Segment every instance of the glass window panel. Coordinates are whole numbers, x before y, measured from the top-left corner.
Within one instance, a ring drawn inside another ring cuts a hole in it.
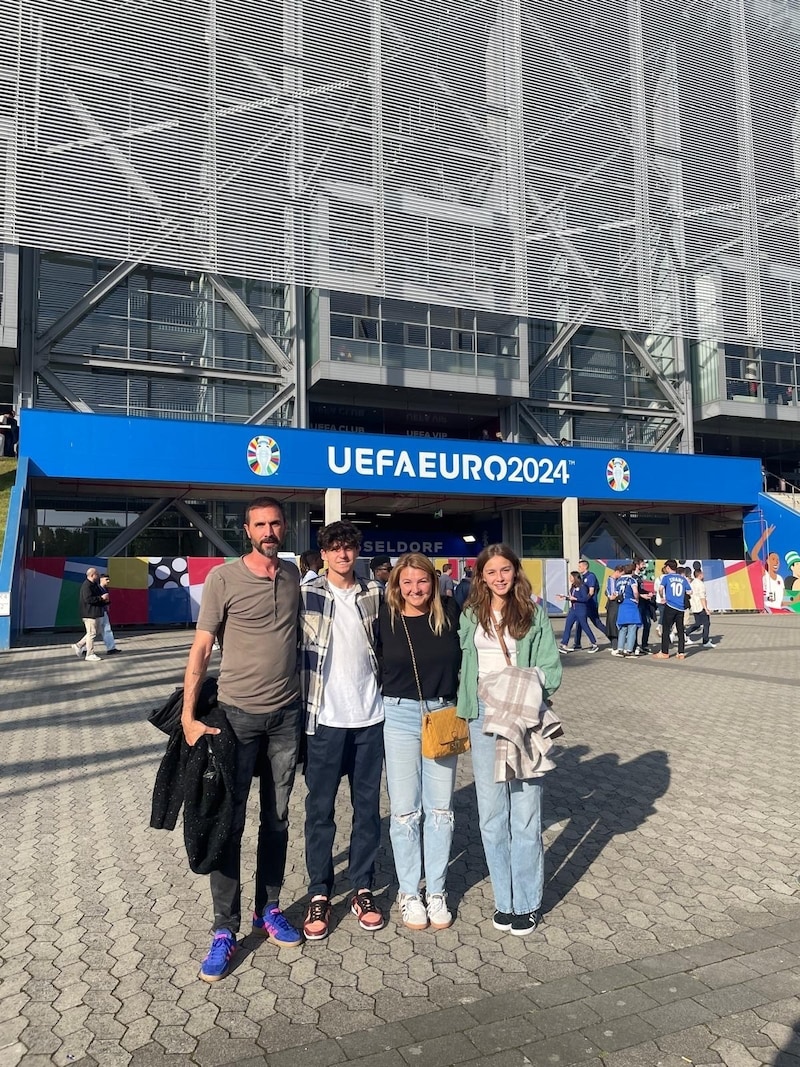
[[[456,316],[455,309],[436,306],[430,306],[430,321],[432,326],[449,326],[451,327],[456,325]]]
[[[331,315],[331,335],[337,337],[352,338],[354,335],[354,327],[352,317],[348,317],[337,315]]]
[[[428,341],[428,332],[427,327],[415,325],[407,325],[407,344],[427,347]]]
[[[474,350],[475,344],[475,338],[473,334],[463,331],[459,331],[456,335],[456,340],[457,348],[461,351],[470,352]]]
[[[430,331],[430,340],[431,348],[438,349],[444,349],[449,350],[451,347],[451,330],[432,327]]]
[[[432,351],[431,356],[431,370],[439,372],[474,375],[476,368],[474,354],[454,351]]]
[[[477,336],[477,352],[489,355],[496,354],[498,350],[498,338],[491,334],[483,334],[479,333]]]
[[[402,345],[405,340],[405,324],[402,322],[386,321],[384,320],[381,325],[381,335],[383,343],[397,344]]]
[[[355,318],[356,337],[362,339],[378,341],[378,321],[366,318]]]
[[[383,347],[383,365],[386,367],[428,371],[429,367],[429,358],[427,348],[409,348],[401,345],[389,344]]]
[[[498,380],[519,380],[519,363],[516,359],[491,356],[479,355],[477,361],[477,371],[479,376],[488,377]]]
[[[381,313],[383,318],[423,324],[427,324],[428,306],[424,304],[414,302],[388,299],[384,299],[381,303]]]
[[[366,299],[363,295],[347,293],[330,292],[330,304],[331,312],[336,312],[346,314],[361,315],[366,313]]]

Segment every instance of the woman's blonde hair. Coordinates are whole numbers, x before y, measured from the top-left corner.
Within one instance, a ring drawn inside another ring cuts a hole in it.
[[[450,625],[444,611],[439,586],[439,580],[432,562],[425,556],[419,553],[409,553],[402,556],[394,566],[390,574],[385,592],[385,600],[390,612],[391,625],[393,630],[397,616],[403,613],[404,599],[400,590],[400,580],[403,570],[410,568],[424,571],[431,579],[431,596],[428,617],[431,630],[438,636]]]
[[[476,559],[475,573],[464,609],[470,608],[486,634],[491,634],[495,628],[495,620],[491,609],[492,595],[483,577],[483,570],[490,560],[501,556],[514,566],[515,574],[513,586],[504,602],[499,627],[500,633],[506,632],[517,641],[528,633],[536,610],[531,584],[524,572],[519,558],[510,547],[504,544],[494,544],[486,547]]]

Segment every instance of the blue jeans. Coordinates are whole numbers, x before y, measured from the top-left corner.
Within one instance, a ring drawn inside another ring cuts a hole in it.
[[[307,789],[306,808],[305,845],[310,895],[331,896],[334,888],[333,848],[336,834],[335,804],[341,778],[347,775],[353,812],[349,849],[348,877],[353,891],[372,888],[375,860],[380,841],[380,789],[383,766],[383,722],[363,727],[339,728],[317,725],[315,734],[308,735],[305,774]]]
[[[618,633],[617,649],[621,651],[633,652],[636,642],[638,625],[635,623],[618,624]]]
[[[494,779],[496,736],[483,734],[485,706],[479,701],[479,716],[470,722],[471,750],[481,835],[497,911],[523,915],[541,907],[544,881],[544,854],[541,817],[542,789],[541,778],[497,783]]]
[[[419,700],[386,696],[384,700],[385,719],[384,732],[386,775],[391,808],[390,834],[400,892],[418,896],[423,865],[428,895],[444,893],[452,839],[454,821],[452,803],[458,756],[434,760],[423,758],[421,752],[421,735],[422,713]],[[426,701],[427,710],[433,711],[446,705],[442,700]]]
[[[269,714],[254,714],[220,703],[236,738],[236,774],[233,815],[229,839],[217,870],[210,874],[210,885],[214,910],[214,930],[228,929],[235,934],[241,927],[240,855],[248,799],[255,769],[260,755],[260,819],[257,845],[254,906],[259,915],[268,902],[278,901],[284,877],[288,842],[288,803],[294,780],[301,735],[302,716],[299,702]]]

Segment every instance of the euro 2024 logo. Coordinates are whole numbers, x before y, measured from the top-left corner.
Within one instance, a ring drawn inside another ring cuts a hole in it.
[[[631,474],[628,463],[623,459],[619,457],[615,457],[609,460],[606,470],[606,475],[608,484],[611,489],[616,492],[622,492],[628,489],[630,484]]]
[[[260,435],[250,440],[247,450],[247,462],[254,474],[263,477],[268,477],[273,475],[278,471],[281,460],[280,448],[274,439],[265,435]]]

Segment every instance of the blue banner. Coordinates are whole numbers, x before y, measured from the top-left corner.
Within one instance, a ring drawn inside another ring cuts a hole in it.
[[[123,482],[185,484],[250,488],[256,494],[291,488],[493,496],[553,499],[573,497],[610,503],[618,509],[648,503],[754,504],[761,487],[761,464],[758,460],[575,448],[549,448],[493,442],[418,439],[251,426],[30,410],[22,411],[20,453],[30,458],[33,473],[53,478],[74,478]]]

